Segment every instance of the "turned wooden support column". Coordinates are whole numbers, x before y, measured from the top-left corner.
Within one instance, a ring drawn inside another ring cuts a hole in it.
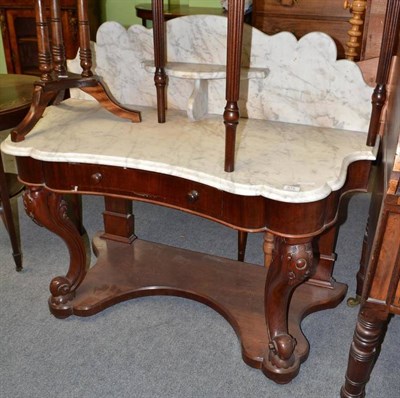
[[[341,390],[341,398],[361,398],[365,397],[365,387],[368,381],[375,362],[379,354],[380,348],[387,326],[388,318],[388,314],[384,308],[377,308],[376,305],[369,306],[368,302],[361,307],[351,346],[349,355],[348,366],[344,385]]]
[[[352,16],[349,22],[351,24],[351,28],[348,32],[349,40],[346,44],[347,48],[345,52],[346,59],[354,61],[360,58],[360,54],[359,50],[361,46],[361,38],[363,33],[363,29],[365,13],[367,5],[367,0],[353,0],[351,3],[349,0],[345,0],[344,7],[350,10],[352,14]]]
[[[240,116],[238,105],[240,86],[240,74],[242,47],[243,28],[244,16],[244,0],[230,1],[228,3],[227,60],[226,73],[226,106],[223,116],[225,127],[225,158],[224,171],[229,172],[234,171],[235,151],[236,131]]]
[[[92,64],[92,57],[90,45],[90,28],[88,16],[88,7],[87,0],[78,0],[77,10],[78,12],[79,39],[80,43],[80,64],[82,68],[82,77],[89,77],[93,75],[91,70]]]
[[[273,234],[267,231],[264,235],[263,251],[264,253],[264,265],[266,269],[268,269],[272,262],[274,249],[275,246],[274,241],[275,243],[275,238]]]
[[[46,15],[46,4],[45,0],[36,0],[35,9],[36,23],[36,27],[38,42],[38,57],[39,69],[41,73],[41,81],[48,81],[52,80],[51,71],[52,73],[52,60],[50,46],[49,32],[47,20]]]
[[[66,60],[62,29],[61,18],[60,0],[51,0],[51,19],[50,17],[52,36],[52,46],[53,64],[53,68],[58,78],[66,78],[67,76]]]
[[[269,267],[265,287],[265,315],[269,340],[269,344],[263,362],[262,369],[265,374],[279,383],[287,383],[297,375],[300,365],[300,358],[295,354],[296,340],[288,333],[288,310],[292,294],[295,288],[314,272],[315,267],[312,246],[312,238],[300,239],[293,239],[276,237],[272,262]]]
[[[53,279],[50,284],[50,289],[51,295],[49,299],[49,303],[50,311],[57,317],[65,317],[72,314],[72,309],[69,302],[75,297],[75,292],[85,276],[88,268],[85,244],[78,230],[73,222],[68,218],[67,202],[63,200],[61,195],[47,190],[43,187],[30,187],[28,186],[23,196],[23,200],[26,213],[39,225],[43,226],[60,237],[65,243],[69,252],[70,262],[68,270],[65,276],[58,276]]]
[[[372,112],[367,141],[367,145],[374,146],[376,138],[379,132],[382,109],[386,101],[386,86],[388,82],[392,57],[394,53],[394,47],[397,39],[396,34],[397,25],[400,18],[400,1],[396,0],[388,0],[387,9],[391,11],[386,13],[383,34],[383,38],[381,47],[378,67],[376,79],[376,86],[372,96]]]
[[[165,89],[167,81],[167,77],[165,71],[166,56],[165,51],[165,31],[163,9],[163,0],[152,0],[153,26],[154,52],[155,73],[154,80],[156,88],[157,99],[158,123],[164,123],[166,119],[165,111],[166,109],[166,91]]]

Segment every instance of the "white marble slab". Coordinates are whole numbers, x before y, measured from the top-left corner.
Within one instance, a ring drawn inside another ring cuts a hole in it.
[[[229,173],[223,172],[224,154],[224,128],[221,116],[209,116],[198,122],[191,122],[182,111],[168,110],[166,124],[158,124],[155,109],[143,109],[143,123],[133,123],[110,114],[93,101],[70,99],[59,105],[47,108],[44,116],[22,142],[14,143],[8,138],[1,147],[4,152],[16,156],[26,156],[45,161],[78,162],[142,169],[181,177],[206,184],[221,190],[244,195],[259,195],[286,202],[309,202],[321,199],[343,186],[348,165],[352,162],[363,159],[374,160],[376,149],[365,146],[366,135],[361,132],[250,119],[242,119],[238,127],[235,172]]]
[[[291,33],[285,32],[270,36],[247,25],[244,30],[242,65],[246,67],[268,69],[270,74],[264,79],[252,79],[241,82],[241,98],[239,103],[241,115],[253,118],[363,131],[367,132],[370,115],[372,88],[365,83],[360,70],[356,64],[347,60],[336,61],[336,47],[334,41],[324,33],[316,32],[308,34],[298,41]],[[132,26],[127,30],[116,22],[107,22],[98,29],[96,49],[96,72],[104,78],[114,95],[120,102],[155,107],[155,92],[153,75],[142,66],[144,61],[153,59],[153,39],[152,30],[139,25]],[[167,62],[180,62],[221,65],[226,65],[226,18],[221,16],[197,15],[173,19],[167,22]],[[168,88],[168,108],[186,110],[195,83],[191,80],[184,80],[170,76]],[[225,106],[225,80],[211,80],[208,85],[208,113],[221,115]],[[70,63],[71,70],[79,72],[79,61]]]

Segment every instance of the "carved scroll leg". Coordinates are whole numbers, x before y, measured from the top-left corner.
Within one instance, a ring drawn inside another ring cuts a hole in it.
[[[24,140],[25,136],[29,133],[39,120],[42,116],[47,106],[57,93],[51,92],[45,92],[42,86],[36,85],[34,88],[31,107],[28,113],[20,124],[16,128],[11,131],[11,137],[13,142],[19,142]]]
[[[291,296],[294,289],[309,276],[310,276],[314,269],[314,261],[311,240],[310,238],[301,240],[282,238],[275,238],[275,248],[272,262],[269,268],[265,288],[265,312],[267,328],[269,335],[269,345],[263,361],[262,369],[266,376],[281,384],[287,383],[293,379],[298,373],[300,365],[300,360],[295,351],[296,341],[288,332],[288,310]]]
[[[67,217],[67,203],[63,199],[61,195],[47,190],[42,187],[27,187],[23,197],[24,205],[26,213],[37,223],[59,236],[66,243],[70,257],[70,262],[68,271],[65,276],[58,276],[53,279],[50,284],[50,289],[51,295],[49,299],[49,304],[50,310],[55,317],[64,318],[70,316],[73,312],[71,301],[74,297],[77,288],[85,277],[87,269],[86,251],[84,242],[78,230],[73,222]]]
[[[367,304],[363,305],[360,311],[350,350],[347,370],[346,375],[346,380],[341,390],[341,398],[360,398],[365,397],[365,386],[368,381],[375,362],[379,353],[381,344],[386,330],[388,319],[388,314],[386,311],[377,309],[376,305]]]

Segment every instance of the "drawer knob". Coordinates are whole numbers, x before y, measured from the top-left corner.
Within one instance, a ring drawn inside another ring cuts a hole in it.
[[[281,0],[281,5],[286,7],[290,7],[294,6],[294,5],[297,0]]]
[[[95,173],[91,176],[91,182],[95,184],[97,184],[101,182],[103,177],[101,173],[99,172]]]
[[[199,195],[198,191],[194,190],[190,191],[187,195],[187,198],[190,203],[194,203],[195,202],[199,199]]]

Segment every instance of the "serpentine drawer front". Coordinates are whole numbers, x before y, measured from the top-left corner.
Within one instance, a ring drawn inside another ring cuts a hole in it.
[[[140,200],[155,202],[175,206],[199,213],[203,213],[211,217],[222,217],[222,191],[199,183],[177,177],[149,172],[141,170],[125,169],[120,168],[117,179],[113,173],[115,167],[89,164],[79,164],[69,163],[67,169],[55,161],[49,168],[45,168],[45,175],[46,185],[53,189],[68,191],[91,192],[105,193],[132,196],[136,197]]]

